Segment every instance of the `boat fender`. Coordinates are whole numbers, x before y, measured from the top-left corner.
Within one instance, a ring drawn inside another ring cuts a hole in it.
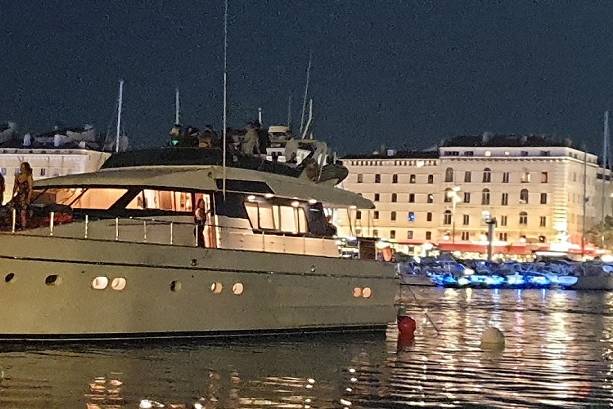
[[[481,349],[486,350],[500,350],[504,349],[505,345],[505,337],[503,333],[498,328],[494,327],[488,327],[483,331],[481,338]]]
[[[406,310],[402,306],[398,312],[397,321],[397,325],[400,337],[409,337],[413,339],[416,328],[416,322],[413,318],[406,314]]]

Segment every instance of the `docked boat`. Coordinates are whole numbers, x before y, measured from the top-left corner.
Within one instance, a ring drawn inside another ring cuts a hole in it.
[[[323,213],[329,208],[372,208],[374,204],[358,195],[306,178],[299,169],[285,168],[282,164],[237,157],[220,167],[218,154],[196,149],[168,148],[157,151],[120,153],[113,155],[100,171],[39,180],[34,183],[33,214],[27,227],[19,230],[19,218],[5,208],[0,243],[0,296],[5,307],[0,312],[0,338],[16,340],[127,338],[156,338],[317,331],[382,329],[395,318],[394,300],[399,286],[392,264],[368,259],[343,259]],[[209,218],[203,230],[205,248],[197,246],[199,229],[194,223],[194,209],[203,200]]]

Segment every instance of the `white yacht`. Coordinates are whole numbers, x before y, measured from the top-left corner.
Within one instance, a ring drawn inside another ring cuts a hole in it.
[[[156,338],[317,331],[382,329],[395,318],[394,300],[399,286],[392,264],[374,261],[374,248],[361,248],[362,259],[343,259],[324,215],[324,208],[372,208],[374,204],[358,195],[304,177],[304,170],[253,158],[230,157],[228,166],[222,168],[220,152],[194,148],[168,148],[114,154],[98,172],[63,176],[36,181],[33,199],[33,214],[27,227],[21,230],[15,213],[4,208],[4,224],[0,237],[0,294],[4,307],[0,312],[0,338],[7,340],[43,340],[121,338]],[[198,247],[193,216],[196,203],[202,198],[210,212],[204,233],[206,248]]]

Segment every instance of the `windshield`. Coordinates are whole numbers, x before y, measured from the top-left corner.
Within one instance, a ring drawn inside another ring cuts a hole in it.
[[[128,192],[128,189],[122,188],[104,188],[102,187],[88,188],[79,187],[75,188],[62,187],[64,188],[51,188],[41,191],[35,191],[33,204],[45,205],[54,204],[60,204],[69,206],[75,209],[81,208],[90,209],[108,209],[124,195]]]

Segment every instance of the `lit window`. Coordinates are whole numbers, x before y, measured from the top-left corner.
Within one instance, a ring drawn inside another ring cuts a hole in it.
[[[232,288],[232,291],[234,295],[239,295],[243,294],[244,288],[243,284],[239,282],[238,282],[234,284]]]
[[[94,278],[91,285],[93,289],[100,290],[102,290],[106,289],[109,283],[109,279],[107,277],[103,276],[99,276]]]
[[[358,298],[360,298],[362,295],[362,289],[359,287],[355,287],[353,290],[353,297]]]
[[[362,291],[362,297],[365,298],[370,298],[372,295],[372,290],[368,287],[364,287]]]
[[[210,289],[214,294],[219,294],[222,292],[223,288],[223,287],[222,283],[219,282],[215,282],[211,284]]]
[[[111,287],[113,290],[120,291],[125,289],[127,282],[125,278],[121,277],[115,277],[111,282]]]

